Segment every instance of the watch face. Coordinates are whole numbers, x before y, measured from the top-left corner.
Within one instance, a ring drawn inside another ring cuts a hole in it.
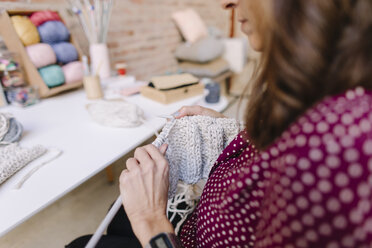
[[[152,239],[150,242],[151,247],[154,248],[171,248],[173,247],[166,234],[164,233],[162,233]]]
[[[155,240],[156,247],[159,248],[168,248],[166,244],[164,239],[161,237],[159,237],[159,238]]]

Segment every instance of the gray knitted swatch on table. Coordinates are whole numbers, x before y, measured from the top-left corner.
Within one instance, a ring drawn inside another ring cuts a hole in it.
[[[188,184],[194,184],[200,180],[208,178],[209,173],[218,157],[223,150],[239,132],[239,124],[236,119],[224,118],[215,118],[207,116],[188,116],[180,119],[174,119],[166,124],[159,136],[153,143],[157,148],[164,143],[168,144],[166,155],[170,167],[169,172],[169,189],[168,198],[172,198],[176,192],[178,179]]]
[[[43,147],[39,145],[34,146],[31,148],[24,148],[19,146],[18,143],[13,143],[4,146],[0,145],[0,184],[2,183],[22,168],[32,161],[44,154],[47,150]]]

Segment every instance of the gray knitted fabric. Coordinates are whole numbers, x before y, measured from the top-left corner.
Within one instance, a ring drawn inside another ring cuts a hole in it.
[[[0,146],[0,184],[3,182],[29,163],[42,155],[46,152],[46,148],[39,145],[35,146],[31,148],[24,148],[20,147],[17,143],[13,143],[5,146]]]
[[[166,157],[170,165],[169,176],[170,186],[168,196],[171,199],[175,194],[177,187],[178,179],[188,184],[194,184],[200,180],[208,178],[209,173],[215,161],[223,150],[239,132],[239,124],[236,119],[224,118],[215,118],[207,116],[189,116],[179,119],[174,119],[166,124],[158,138],[152,143],[158,147],[164,143],[168,144],[168,148],[166,153]]]

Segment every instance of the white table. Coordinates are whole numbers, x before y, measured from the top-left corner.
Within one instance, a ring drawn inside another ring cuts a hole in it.
[[[227,106],[227,99],[222,97],[220,103],[214,105],[205,103],[202,96],[194,97],[168,105],[161,104],[137,95],[125,98],[127,101],[135,103],[145,111],[146,124],[138,127],[125,129],[105,127],[93,122],[85,108],[86,103],[90,102],[86,100],[84,90],[79,90],[44,100],[37,104],[24,109],[10,106],[0,108],[0,112],[10,112],[24,126],[24,134],[20,144],[26,148],[38,144],[48,147],[54,147],[62,150],[63,154],[58,158],[40,169],[25,182],[21,189],[14,189],[15,184],[34,167],[43,161],[43,157],[29,164],[0,186],[0,237],[63,196],[93,176],[152,136],[155,130],[161,129],[166,120],[155,116],[162,114],[171,114],[184,105],[198,104],[221,111]]]

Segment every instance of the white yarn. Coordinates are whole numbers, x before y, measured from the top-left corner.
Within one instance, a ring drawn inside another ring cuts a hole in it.
[[[170,199],[175,195],[177,187],[177,182],[180,180],[188,184],[194,184],[200,180],[208,178],[209,173],[215,161],[223,150],[239,132],[239,124],[236,119],[224,118],[215,118],[207,116],[189,116],[179,119],[174,119],[166,124],[159,136],[153,143],[157,147],[164,143],[168,144],[166,155],[170,167],[169,172],[169,180],[170,186],[168,196]]]
[[[45,148],[39,145],[37,145],[31,148],[24,148],[19,146],[18,143],[12,143],[5,146],[0,146],[0,184],[3,182],[29,163],[42,155],[46,152]]]
[[[115,100],[103,100],[88,104],[86,107],[93,120],[105,126],[116,127],[123,128],[136,127],[143,124],[144,116],[143,110],[136,105],[131,103],[126,102],[120,99]]]
[[[172,222],[178,215],[181,219],[176,224],[175,231],[177,235],[183,223],[187,218],[189,213],[193,211],[199,202],[202,191],[207,180],[203,179],[197,183],[192,185],[191,184],[187,184],[181,181],[178,182],[176,195],[172,198],[168,200],[167,211],[169,220]],[[185,204],[183,209],[178,209],[177,206],[183,203]]]
[[[52,153],[54,153],[52,156],[39,164],[31,170],[24,176],[22,178],[15,186],[14,189],[20,189],[27,180],[37,171],[42,167],[59,157],[62,153],[62,151],[58,149],[53,148],[53,149],[48,150]]]

